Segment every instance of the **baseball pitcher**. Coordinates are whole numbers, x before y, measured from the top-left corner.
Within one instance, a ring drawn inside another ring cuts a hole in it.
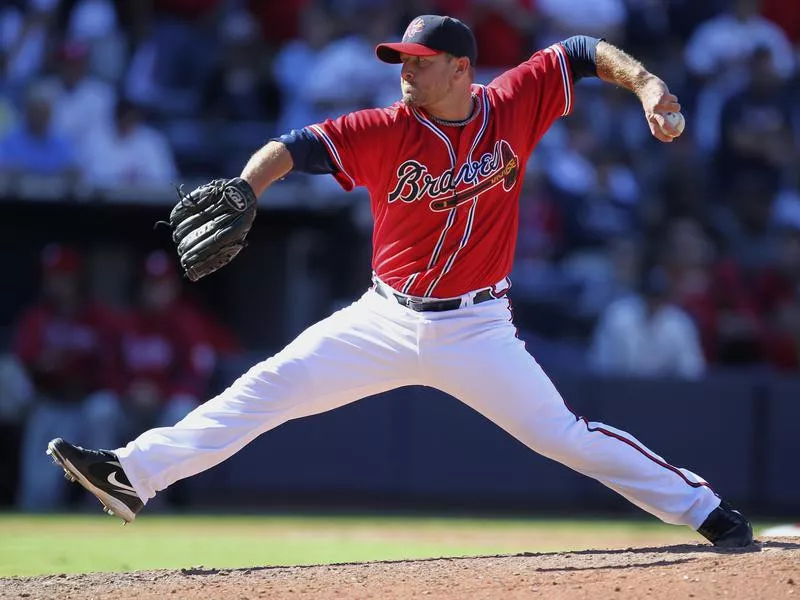
[[[666,115],[681,109],[664,82],[631,57],[607,42],[579,35],[540,51],[485,86],[473,83],[477,47],[471,30],[457,18],[424,14],[410,22],[400,43],[378,44],[376,56],[386,63],[401,63],[401,100],[389,107],[363,110],[286,133],[257,151],[236,179],[216,180],[183,196],[169,217],[182,265],[189,279],[196,280],[229,263],[242,248],[255,214],[256,198],[290,171],[332,175],[346,191],[362,185],[369,191],[374,223],[371,288],[349,306],[307,329],[279,353],[255,365],[218,396],[209,400],[171,427],[149,430],[117,450],[89,450],[55,438],[47,450],[68,476],[98,497],[107,511],[129,523],[154,495],[176,482],[224,461],[261,434],[289,420],[316,414],[401,386],[424,385],[440,389],[477,410],[533,450],[596,479],[665,522],[689,526],[718,546],[745,546],[752,543],[752,528],[746,519],[721,499],[701,476],[668,463],[628,433],[575,415],[517,336],[507,296],[516,240],[519,196],[528,158],[553,121],[572,112],[575,81],[594,76],[631,90],[640,99],[651,134],[664,143],[680,135],[682,122]]]

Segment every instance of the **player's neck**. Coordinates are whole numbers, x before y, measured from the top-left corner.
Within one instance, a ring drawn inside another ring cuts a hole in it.
[[[460,94],[456,97],[449,97],[435,104],[422,107],[429,115],[439,120],[456,122],[467,120],[472,114],[475,108],[472,94],[468,89],[464,94]]]

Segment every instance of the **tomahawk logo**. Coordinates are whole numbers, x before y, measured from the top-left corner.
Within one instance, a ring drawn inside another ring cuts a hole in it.
[[[411,22],[408,26],[404,34],[403,39],[404,41],[412,38],[422,31],[424,28],[424,21],[420,16]]]
[[[458,170],[448,169],[435,177],[430,174],[426,165],[414,160],[408,160],[401,164],[397,171],[398,182],[388,196],[389,204],[399,200],[409,204],[429,196],[431,210],[438,212],[451,209],[478,196],[499,185],[507,192],[513,188],[519,175],[519,158],[506,140],[500,140],[495,143],[492,152],[485,153],[477,160],[463,163]]]

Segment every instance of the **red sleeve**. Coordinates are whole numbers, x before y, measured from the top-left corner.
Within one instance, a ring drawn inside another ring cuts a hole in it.
[[[494,91],[499,103],[511,106],[514,113],[514,122],[526,127],[531,133],[531,149],[557,118],[568,115],[572,111],[573,82],[568,59],[564,47],[560,44],[555,44],[545,49],[538,51],[528,60],[505,72],[490,83],[488,87]]]
[[[370,187],[377,182],[377,178],[382,171],[381,166],[393,145],[392,141],[399,137],[396,132],[389,131],[394,119],[395,109],[367,109],[341,116],[334,120],[327,120],[318,124],[312,125],[308,128],[324,143],[338,171],[334,176],[341,186],[348,192],[358,186]]]

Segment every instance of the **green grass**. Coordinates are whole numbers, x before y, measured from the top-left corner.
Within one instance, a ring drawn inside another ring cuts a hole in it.
[[[618,546],[697,541],[694,533],[685,528],[669,527],[654,521],[590,521],[402,517],[314,516],[190,516],[146,515],[134,524],[123,526],[120,521],[100,515],[59,515],[37,516],[8,514],[0,516],[0,576],[107,571],[124,571],[199,566],[226,568],[271,565],[291,565],[540,551],[571,550],[602,545],[604,541]]]

